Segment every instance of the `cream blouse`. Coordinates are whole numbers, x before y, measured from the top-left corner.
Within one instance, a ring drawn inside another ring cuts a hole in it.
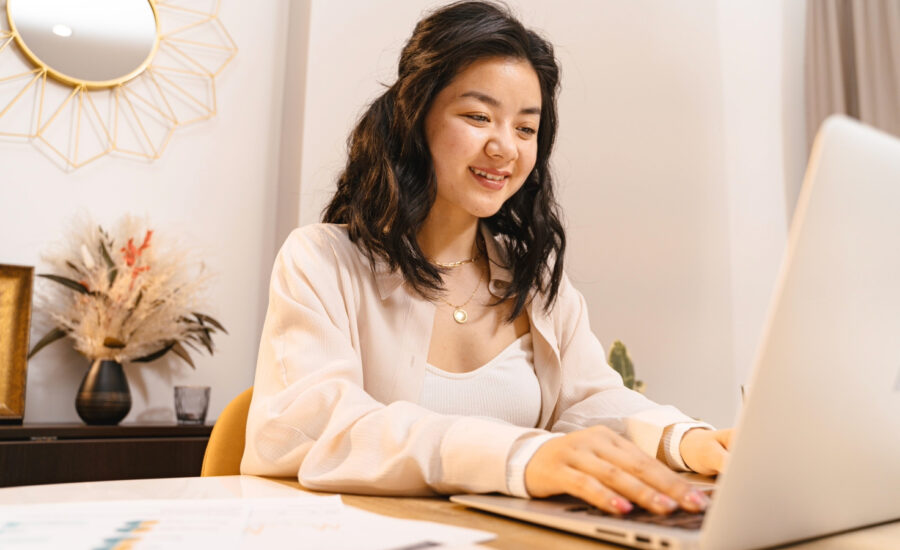
[[[606,364],[604,350],[590,329],[584,298],[564,276],[555,305],[545,313],[543,295],[537,294],[527,307],[532,336],[534,369],[540,388],[540,413],[535,427],[521,427],[498,420],[432,411],[421,405],[435,305],[408,288],[399,272],[392,272],[380,263],[372,269],[365,254],[349,240],[345,226],[317,223],[293,231],[276,258],[271,280],[268,309],[262,333],[241,469],[244,474],[297,477],[305,487],[327,491],[395,495],[499,491],[524,497],[524,467],[532,453],[551,436],[595,425],[605,425],[631,439],[638,447],[678,468],[677,439],[670,436],[693,426],[703,426],[671,406],[659,405],[624,387],[620,376]],[[495,238],[483,229],[490,263],[489,290],[496,296],[511,279]]]

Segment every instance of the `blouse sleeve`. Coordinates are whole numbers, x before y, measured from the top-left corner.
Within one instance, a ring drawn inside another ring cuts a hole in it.
[[[515,441],[542,432],[487,419],[439,414],[407,401],[380,403],[363,389],[363,364],[354,344],[354,332],[348,311],[352,309],[355,282],[335,246],[319,233],[303,228],[294,231],[279,253],[272,274],[269,303],[261,339],[253,395],[247,423],[246,446],[241,467],[242,474],[295,477],[307,488],[339,492],[402,495],[467,492],[507,492],[507,460]]]
[[[562,369],[561,389],[556,418],[551,431],[568,432],[596,425],[605,425],[628,438],[649,455],[659,458],[676,469],[683,469],[683,462],[672,460],[663,435],[666,428],[685,423],[678,431],[670,429],[667,433],[683,433],[687,427],[712,427],[688,416],[672,406],[657,404],[639,393],[625,387],[619,374],[608,365],[603,347],[590,329],[586,303],[583,296],[565,276],[561,285],[557,307],[560,314],[556,319]]]

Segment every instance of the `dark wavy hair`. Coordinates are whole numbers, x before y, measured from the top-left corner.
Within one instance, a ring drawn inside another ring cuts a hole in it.
[[[497,303],[513,300],[510,322],[521,313],[534,289],[546,295],[547,310],[555,302],[562,276],[566,241],[548,165],[558,126],[556,102],[560,72],[551,44],[533,31],[526,29],[505,6],[481,1],[461,1],[442,7],[419,21],[401,53],[397,80],[366,109],[348,139],[349,159],[337,182],[337,191],[323,213],[323,222],[347,224],[350,239],[366,253],[374,269],[376,258],[384,259],[393,270],[399,269],[407,282],[420,294],[429,299],[443,291],[442,270],[427,260],[418,243],[417,236],[435,200],[437,187],[423,123],[436,95],[473,62],[492,57],[527,60],[538,75],[542,99],[535,166],[520,189],[492,216],[481,220],[493,234],[500,235],[512,279]]]

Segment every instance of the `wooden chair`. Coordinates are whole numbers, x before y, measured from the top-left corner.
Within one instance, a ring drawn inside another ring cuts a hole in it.
[[[252,386],[236,397],[227,405],[218,418],[212,430],[204,456],[201,471],[202,477],[213,476],[240,475],[240,466],[245,444],[245,435],[247,419],[253,390]]]

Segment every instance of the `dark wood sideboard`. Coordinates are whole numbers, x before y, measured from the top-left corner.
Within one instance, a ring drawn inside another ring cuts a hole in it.
[[[14,426],[0,426],[0,487],[70,482],[198,476],[212,425],[174,425],[124,424],[116,426],[91,426],[74,424],[29,424]]]

